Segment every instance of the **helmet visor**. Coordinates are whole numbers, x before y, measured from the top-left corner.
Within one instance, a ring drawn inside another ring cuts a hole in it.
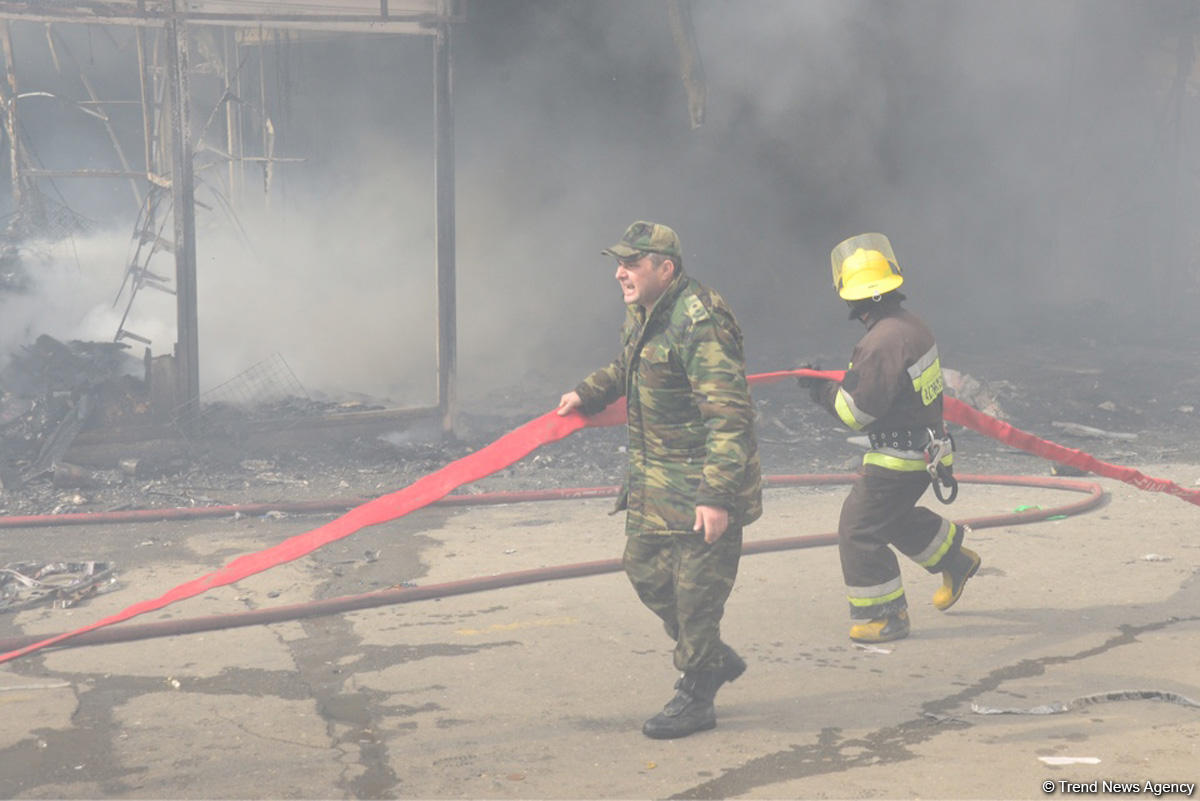
[[[838,244],[831,252],[832,278],[835,290],[843,299],[856,300],[876,296],[897,288],[903,281],[900,268],[888,239],[883,233],[867,233],[851,237]]]

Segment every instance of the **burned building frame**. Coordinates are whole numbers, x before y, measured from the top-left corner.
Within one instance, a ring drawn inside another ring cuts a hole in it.
[[[217,154],[227,162],[230,188],[243,181],[247,163],[261,164],[267,191],[274,164],[289,160],[273,153],[273,130],[269,119],[259,120],[260,152],[250,153],[238,105],[230,100],[242,91],[266,93],[265,81],[244,88],[237,58],[243,48],[264,48],[269,35],[305,36],[316,33],[427,36],[433,38],[434,200],[436,315],[435,320],[436,406],[360,413],[393,419],[438,416],[443,431],[453,431],[456,407],[455,182],[451,28],[464,19],[458,0],[97,0],[0,0],[0,44],[6,76],[0,87],[14,214],[8,230],[37,225],[36,182],[61,176],[127,181],[140,210],[134,233],[135,248],[124,278],[129,294],[115,341],[150,342],[124,325],[139,287],[163,288],[176,296],[176,339],[167,369],[158,372],[172,378],[171,394],[180,409],[200,408],[200,335],[198,326],[193,119],[190,74],[189,30],[201,27],[213,29],[221,46],[217,55],[225,91],[218,108],[224,111],[224,149]],[[34,165],[23,144],[19,121],[20,55],[14,51],[11,30],[13,22],[42,23],[56,66],[61,52],[77,69],[88,96],[77,105],[100,118],[120,165],[119,169],[47,168]],[[102,110],[109,101],[97,96],[86,67],[73,58],[54,28],[63,25],[135,27],[143,145],[141,157],[131,159]],[[148,270],[149,257],[160,251],[174,256],[174,280]],[[161,235],[169,221],[173,232],[170,238]]]

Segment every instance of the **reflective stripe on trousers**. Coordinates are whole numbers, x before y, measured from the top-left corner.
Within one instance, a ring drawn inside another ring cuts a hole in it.
[[[847,584],[847,594],[848,600],[852,607],[861,608],[876,607],[901,598],[904,594],[901,578],[898,574],[895,578],[877,585],[866,587],[851,586]],[[877,617],[875,613],[870,617]]]
[[[852,618],[869,619],[893,613],[906,607],[899,566],[894,548],[920,564],[929,572],[937,572],[940,564],[953,551],[961,537],[961,527],[916,503],[929,486],[930,477],[923,467],[914,471],[895,471],[869,463],[853,486],[843,505],[839,525],[839,552]]]

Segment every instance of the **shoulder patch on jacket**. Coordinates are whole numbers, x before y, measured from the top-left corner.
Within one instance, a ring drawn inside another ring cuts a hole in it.
[[[686,310],[689,317],[695,322],[701,322],[709,317],[709,313],[707,309],[695,294],[690,294],[685,298]]]

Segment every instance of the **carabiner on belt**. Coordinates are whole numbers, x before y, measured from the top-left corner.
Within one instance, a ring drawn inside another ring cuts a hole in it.
[[[948,433],[943,437],[937,437],[931,428],[926,428],[929,438],[925,448],[926,468],[931,478],[931,485],[938,500],[944,504],[950,504],[956,499],[958,491],[958,481],[954,478],[951,466],[942,463],[942,459],[954,452],[954,444],[952,436]],[[944,493],[943,486],[948,490],[948,495]]]

